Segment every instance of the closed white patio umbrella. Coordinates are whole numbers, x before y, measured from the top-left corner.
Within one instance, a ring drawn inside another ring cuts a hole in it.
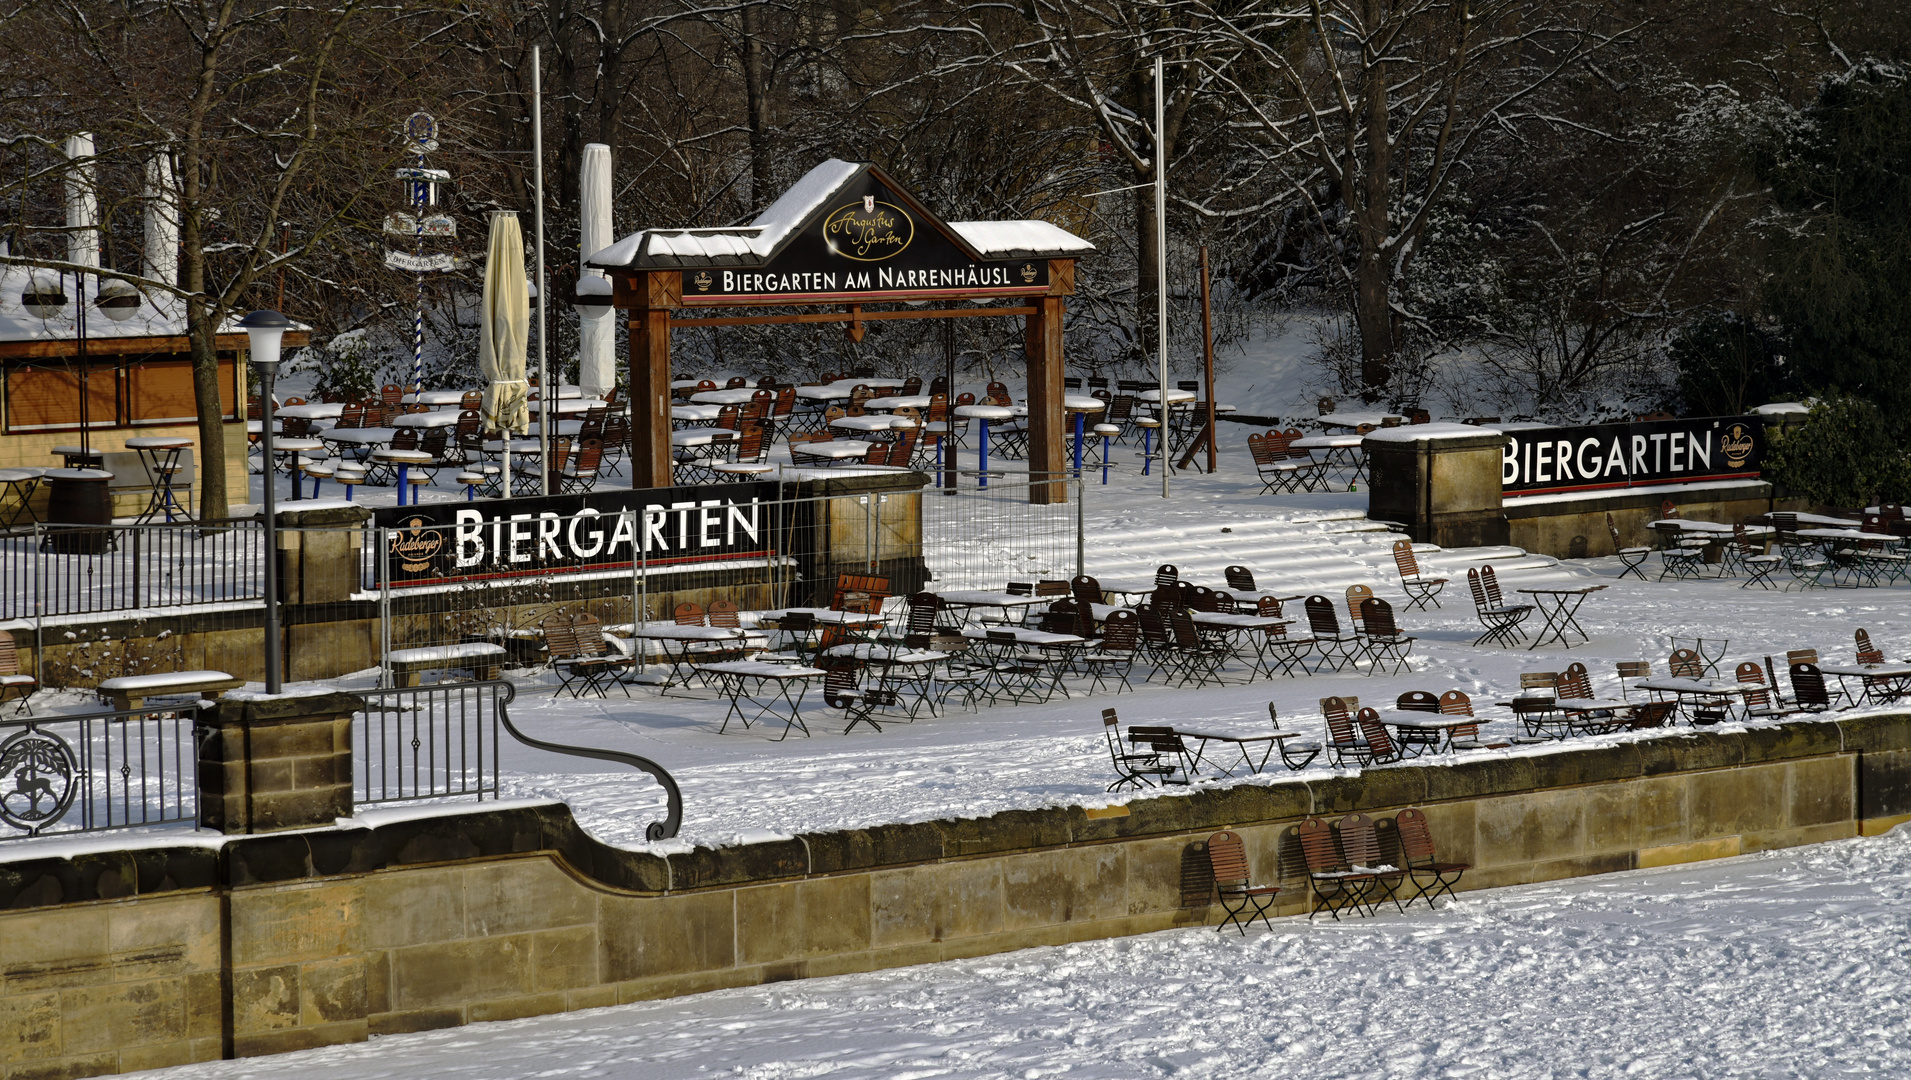
[[[507,496],[511,494],[510,435],[527,431],[529,418],[526,361],[530,311],[522,233],[515,212],[503,211],[491,214],[487,261],[481,303],[480,371],[486,382],[483,403],[484,428],[499,433],[504,445],[502,482]]]

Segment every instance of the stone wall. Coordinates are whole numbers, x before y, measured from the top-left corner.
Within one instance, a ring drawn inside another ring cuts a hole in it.
[[[1741,733],[1679,732],[1620,745],[1431,765],[1411,764],[1328,778],[1199,788],[1104,809],[1062,808],[803,836],[785,841],[658,856],[605,847],[580,830],[562,805],[520,806],[350,828],[231,838],[223,847],[140,848],[34,861],[30,844],[13,847],[0,869],[0,1065],[5,1078],[91,1075],[229,1055],[261,1054],[403,1032],[1214,922],[1203,842],[1221,828],[1242,834],[1257,878],[1284,884],[1280,914],[1301,914],[1308,900],[1293,829],[1302,818],[1360,811],[1384,821],[1407,805],[1426,808],[1443,859],[1474,863],[1461,887],[1480,888],[1696,860],[1877,832],[1911,817],[1911,715],[1783,724]]]

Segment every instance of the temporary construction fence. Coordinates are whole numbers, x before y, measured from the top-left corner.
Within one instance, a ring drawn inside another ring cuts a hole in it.
[[[552,617],[592,616],[616,638],[620,628],[675,619],[683,605],[748,612],[827,603],[839,574],[887,576],[892,591],[1000,588],[1009,582],[1072,577],[1084,566],[1082,484],[1073,478],[1048,481],[1065,498],[1032,504],[1027,476],[963,474],[953,489],[917,488],[921,476],[843,472],[809,484],[725,484],[647,492],[599,492],[594,500],[483,500],[380,509],[374,522],[280,527],[277,544],[286,678],[334,680],[348,687],[409,685],[459,674],[554,683],[540,627]],[[109,677],[206,668],[262,678],[264,531],[258,522],[91,527],[87,544],[50,547],[53,531],[33,530],[0,539],[0,606],[44,687],[89,687]]]

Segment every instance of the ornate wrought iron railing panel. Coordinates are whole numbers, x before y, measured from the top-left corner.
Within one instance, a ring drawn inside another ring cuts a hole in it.
[[[198,710],[193,706],[0,719],[0,840],[189,822],[197,827]]]

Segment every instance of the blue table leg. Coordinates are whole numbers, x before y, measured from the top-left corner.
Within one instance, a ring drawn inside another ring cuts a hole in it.
[[[979,420],[979,464],[980,474],[978,484],[979,488],[986,488],[988,484],[988,459],[989,421],[985,418]]]
[[[1152,428],[1143,428],[1144,445],[1143,450],[1144,463],[1143,476],[1149,475],[1152,462],[1151,446]]]
[[[1079,479],[1081,474],[1085,413],[1077,412],[1074,416],[1073,477]]]
[[[946,432],[936,437],[936,486],[939,488],[943,486],[943,462],[944,444],[949,434]]]
[[[1108,481],[1110,450],[1110,438],[1106,435],[1102,435],[1102,484],[1106,486]]]
[[[397,505],[406,505],[406,491],[408,487],[408,466],[401,464],[398,469],[397,484],[398,482]]]

